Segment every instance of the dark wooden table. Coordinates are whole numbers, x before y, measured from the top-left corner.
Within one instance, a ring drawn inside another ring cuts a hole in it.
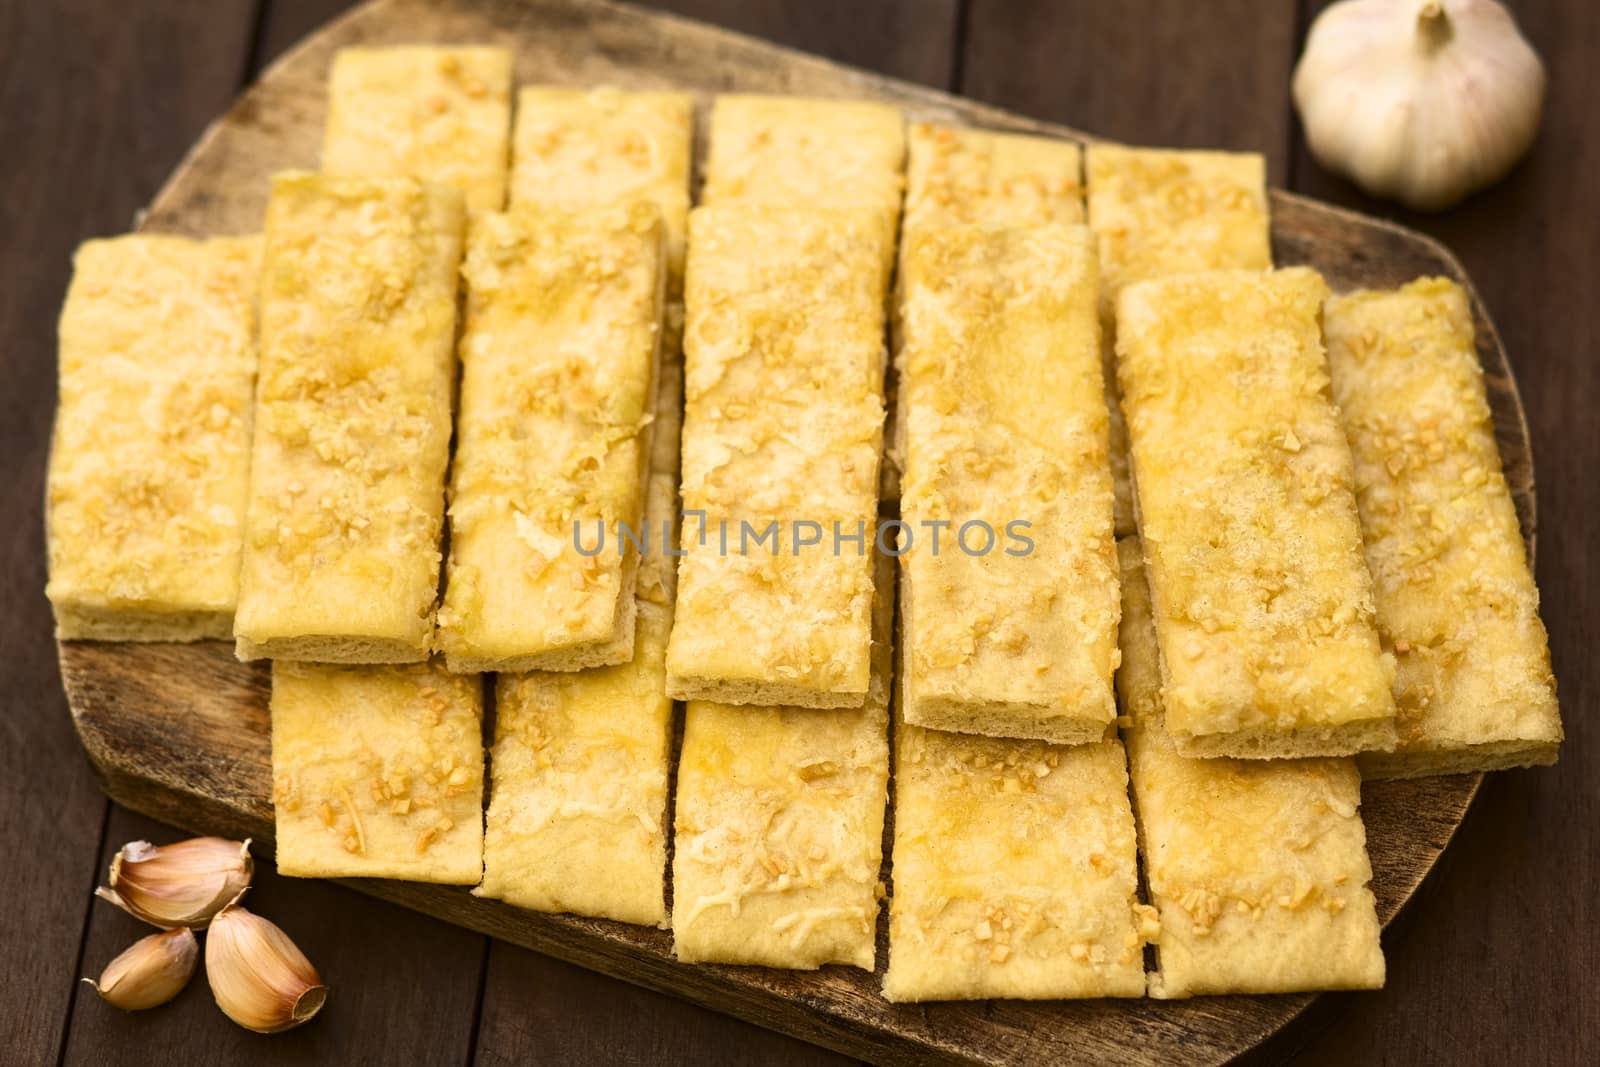
[[[2,445],[0,691],[0,1062],[172,1064],[322,1059],[345,1063],[567,1062],[828,1063],[833,1054],[324,884],[261,874],[252,902],[306,945],[335,992],[316,1024],[276,1039],[245,1034],[217,1013],[201,979],[166,1010],[125,1017],[77,983],[145,931],[90,895],[115,847],[132,838],[172,839],[174,831],[107,804],[77,746],[60,690],[45,598],[40,499],[54,393],[54,322],[77,242],[124,230],[204,125],[281,50],[347,5],[348,0],[50,0],[0,0],[0,441]],[[1585,0],[1526,0],[1513,6],[1552,73],[1546,117],[1535,153],[1501,186],[1440,217],[1397,217],[1445,240],[1467,265],[1498,323],[1523,388],[1539,475],[1539,575],[1569,736],[1558,768],[1494,775],[1421,897],[1386,937],[1390,988],[1379,994],[1328,997],[1264,1055],[1307,1062],[1600,1063],[1600,743],[1586,719],[1600,706],[1600,422],[1594,411],[1600,392],[1600,6]],[[1288,103],[1288,77],[1315,0],[771,0],[664,0],[659,6],[1126,141],[1263,150],[1275,184],[1391,216],[1308,159]]]

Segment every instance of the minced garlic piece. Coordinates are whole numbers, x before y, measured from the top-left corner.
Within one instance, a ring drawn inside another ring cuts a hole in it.
[[[569,216],[523,209],[473,215],[463,270],[468,296],[459,349],[463,372],[450,505],[450,556],[437,643],[453,671],[571,670],[626,662],[633,654],[634,600],[663,300],[663,237],[653,206],[641,205]]]
[[[833,710],[786,707],[738,707],[692,700],[687,707],[676,789],[672,924],[676,954],[681,961],[743,963],[805,970],[833,962],[873,969],[889,762],[888,741],[889,632],[893,597],[893,567],[885,557],[877,575],[871,691],[863,709]]]
[[[507,48],[406,46],[402,47],[343,49],[336,54],[330,73],[322,168],[328,174],[386,177],[403,176],[455,186],[463,192],[470,210],[497,210],[505,204],[511,99],[512,55]]]
[[[912,541],[904,556],[905,720],[931,728],[1074,744],[1102,739],[1116,715],[1112,687],[1119,605],[1097,309],[1098,277],[1092,236],[1083,226],[1044,225],[1018,229],[931,227],[908,234],[902,252],[899,415],[904,427],[905,472],[900,512]]]
[[[55,610],[58,637],[113,640],[178,641],[230,637],[238,594],[238,571],[248,480],[250,431],[256,358],[254,309],[261,241],[248,237],[196,241],[174,236],[136,235],[84,243],[74,258],[74,276],[60,320],[60,399],[50,464],[47,515],[50,578],[46,591]]]
[[[641,200],[655,204],[665,225],[669,268],[669,299],[679,295],[686,243],[694,101],[689,94],[670,92],[626,92],[611,88],[581,89],[539,86],[522,88],[518,93],[516,122],[513,134],[510,198],[512,206],[575,212]]]
[[[273,663],[271,707],[273,792],[278,870],[285,875],[308,877],[373,877],[455,884],[476,884],[482,873],[483,748],[481,739],[482,681],[478,676],[450,676],[440,663],[378,667],[314,665],[280,660]]]
[[[432,637],[455,371],[456,296],[464,213],[459,191],[406,179],[337,178],[291,171],[275,177],[267,215],[261,295],[261,361],[252,453],[252,475],[235,630],[240,658],[285,658],[327,662],[413,662],[425,659]]]
[[[1320,310],[1328,288],[1314,270],[1293,268],[1274,272],[1217,271],[1137,283],[1123,290],[1118,302],[1117,366],[1129,432],[1140,519],[1163,664],[1167,729],[1181,753],[1192,756],[1279,757],[1346,754],[1394,746],[1393,659],[1378,646],[1370,575],[1362,557],[1350,451],[1333,404],[1320,331]]]
[[[1379,635],[1397,658],[1398,747],[1393,753],[1361,757],[1367,776],[1400,777],[1487,770],[1554,762],[1562,731],[1547,636],[1538,615],[1538,598],[1501,462],[1475,346],[1470,304],[1466,292],[1449,280],[1432,277],[1389,292],[1359,292],[1329,300],[1324,320],[1334,392],[1352,448],[1367,561],[1374,577]]]
[[[821,707],[861,706],[868,688],[872,557],[883,419],[884,307],[894,234],[872,213],[738,205],[698,208],[692,215],[687,287],[686,384],[682,495],[686,516],[678,611],[668,655],[670,693],[684,699]]]
[[[1087,150],[1088,218],[1099,242],[1103,287],[1102,293],[1108,397],[1111,413],[1112,460],[1117,496],[1117,534],[1133,533],[1135,527],[1127,462],[1127,439],[1113,374],[1114,307],[1117,293],[1127,284],[1176,273],[1217,269],[1266,270],[1272,266],[1265,161],[1260,154],[1138,148],[1096,142]]]
[[[895,1002],[1001,997],[1033,999],[1142,996],[1146,990],[1142,946],[1151,936],[1149,911],[1139,904],[1135,834],[1122,744],[1114,739],[1069,747],[928,730],[896,721],[895,803],[889,959],[884,995]]]
[[[908,234],[942,226],[971,225],[1014,227],[1083,222],[1082,151],[1075,142],[1052,138],[916,123],[909,128],[904,230]]]
[[[1151,995],[1166,998],[1228,993],[1270,993],[1382,986],[1385,972],[1363,824],[1359,814],[1360,778],[1353,759],[1242,760],[1185,758],[1177,752],[1163,725],[1159,657],[1138,537],[1119,542],[1123,571],[1122,661],[1117,686],[1131,720],[1124,733],[1149,892],[1158,913],[1157,970],[1150,976]]]

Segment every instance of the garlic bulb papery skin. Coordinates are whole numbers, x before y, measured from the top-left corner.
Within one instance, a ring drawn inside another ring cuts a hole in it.
[[[277,1033],[297,1026],[313,1018],[325,1003],[327,992],[316,969],[279,927],[232,902],[217,913],[206,937],[206,970],[213,995],[220,1009],[237,1024],[260,1033]]]
[[[1535,141],[1546,86],[1544,66],[1505,8],[1492,0],[1344,0],[1327,8],[1313,24],[1293,79],[1293,96],[1313,154],[1324,167],[1348,176],[1371,195],[1394,199],[1418,210],[1441,210],[1502,177]]]
[[[141,840],[124,845],[110,866],[110,886],[97,889],[95,895],[114,904],[143,921],[167,929],[182,927],[203,929],[218,910],[249,888],[253,874],[253,861],[249,852],[250,841],[233,841],[215,837],[201,837],[160,847]]]
[[[188,928],[179,928],[140,939],[108,964],[98,982],[84,978],[104,1000],[126,1011],[144,1010],[168,1003],[187,985],[196,967],[199,953],[197,940]]]

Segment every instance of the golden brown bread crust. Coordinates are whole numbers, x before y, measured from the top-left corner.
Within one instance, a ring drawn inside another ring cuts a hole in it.
[[[1546,633],[1538,615],[1538,596],[1501,464],[1475,347],[1469,299],[1455,282],[1433,277],[1390,291],[1362,291],[1330,299],[1324,319],[1335,396],[1353,452],[1366,558],[1374,578],[1378,628],[1386,648],[1395,653],[1399,740],[1394,753],[1362,756],[1362,771],[1370,777],[1408,777],[1553,763],[1563,734]]]
[[[203,241],[171,236],[136,235],[86,242],[79,250],[60,324],[60,397],[49,469],[46,514],[49,573],[47,588],[60,638],[118,641],[189,641],[230,636],[238,592],[238,569],[246,498],[256,353],[254,300],[260,255],[260,238],[220,238]]]
[[[450,503],[451,547],[436,645],[454,671],[574,670],[626,662],[634,655],[634,604],[662,327],[665,275],[663,232],[653,205],[641,204],[571,215],[522,209],[473,216],[463,271],[467,286],[466,316],[459,347],[464,370]]]
[[[1272,272],[1222,271],[1172,276],[1128,286],[1118,300],[1118,372],[1130,436],[1140,526],[1162,655],[1167,731],[1183,754],[1248,758],[1338,755],[1394,746],[1393,658],[1379,647],[1370,578],[1362,554],[1350,452],[1329,393],[1327,363],[1320,340],[1320,309],[1328,290],[1317,273],[1301,267]]]
[[[679,561],[679,609],[668,654],[669,692],[676,698],[813,707],[860,707],[868,690],[873,540],[883,419],[884,306],[893,235],[876,214],[733,204],[694,211],[687,284],[686,403],[682,457],[685,557]],[[804,520],[821,528],[821,542],[791,551]],[[833,524],[848,536],[864,530],[859,553],[850,542],[835,552]],[[776,523],[776,541],[757,542]]]
[[[913,540],[901,559],[906,578],[902,633],[906,644],[905,719],[930,728],[1078,743],[1102,739],[1116,714],[1112,686],[1119,605],[1097,309],[1098,281],[1092,235],[1082,226],[1047,225],[1006,230],[966,226],[930,228],[908,235],[902,250],[900,419],[905,428],[905,469],[900,512]]]
[[[323,141],[322,170],[328,174],[381,177],[403,176],[453,186],[464,194],[467,207],[474,211],[499,210],[505,204],[511,113],[512,54],[507,48],[402,46],[378,48],[346,48],[336,54],[329,75],[328,112]]]
[[[482,680],[477,676],[451,676],[440,662],[396,667],[331,666],[274,661],[271,699],[276,858],[280,873],[303,877],[373,877],[472,885],[482,876],[483,747],[481,738]]]
[[[426,659],[433,631],[455,371],[456,290],[465,214],[459,191],[402,178],[372,179],[289,172],[275,176],[268,212],[261,304],[261,360],[236,634],[240,658],[291,658],[329,662],[414,662]]]

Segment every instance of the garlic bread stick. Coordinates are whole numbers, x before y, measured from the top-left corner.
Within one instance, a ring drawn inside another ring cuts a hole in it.
[[[1084,222],[1082,170],[1082,150],[1074,141],[915,122],[909,127],[904,229],[907,234],[935,227],[962,225],[1015,227]]]
[[[1103,739],[1116,714],[1112,684],[1119,605],[1098,314],[1098,275],[1092,234],[1083,226],[1054,224],[1017,229],[930,227],[907,233],[901,259],[901,374],[898,417],[905,427],[905,474],[900,508],[911,546],[903,555],[904,719],[929,728],[1075,744]]]
[[[960,226],[1020,227],[1083,221],[1082,150],[1074,141],[916,122],[908,128],[907,189],[900,245],[901,258],[897,290],[903,290],[906,270],[903,255],[912,237],[937,228]],[[883,469],[883,498],[898,499],[905,454],[903,409],[895,408],[893,436]],[[904,294],[897,292],[893,311],[897,366],[903,379],[901,324]]]
[[[405,179],[341,178],[292,171],[274,177],[267,215],[261,294],[261,359],[252,450],[252,470],[235,632],[241,659],[282,658],[322,662],[417,662],[426,658],[433,634],[454,381],[457,278],[464,220],[462,195],[453,188]]]
[[[1167,735],[1162,712],[1159,654],[1137,536],[1119,541],[1123,570],[1122,663],[1117,680],[1129,723],[1124,729],[1147,888],[1159,915],[1155,970],[1150,976],[1150,995],[1164,999],[1210,994],[1380,988],[1385,972],[1360,806],[1360,779],[1354,760],[1322,758],[1283,760],[1191,759],[1181,756]]]
[[[512,53],[506,48],[403,46],[341,49],[335,56],[329,76],[328,106],[321,169],[328,174],[380,177],[407,177],[454,186],[463,192],[469,210],[498,210],[505,204],[511,112]]]
[[[1110,305],[1127,284],[1177,273],[1222,269],[1265,270],[1272,263],[1264,157],[1251,153],[1137,148],[1094,142],[1086,151],[1088,219],[1099,241],[1106,298]]]
[[[273,663],[271,703],[276,859],[281,874],[305,877],[372,877],[455,884],[477,884],[483,871],[483,805],[482,678],[448,674],[439,662],[402,666],[316,665],[279,660]]]
[[[889,646],[894,579],[892,562],[880,562],[873,616],[872,683],[864,708],[826,711],[791,707],[737,707],[696,700],[687,705],[676,792],[672,925],[676,955],[684,962],[740,963],[809,970],[832,962],[873,969],[888,775],[888,690],[892,659]]]
[[[670,92],[626,92],[611,88],[589,89],[537,86],[519,90],[512,144],[510,199],[512,206],[575,212],[640,200],[656,205],[665,226],[669,275],[669,299],[679,299],[687,234],[694,103],[690,94]]]
[[[463,373],[450,506],[450,554],[437,643],[453,671],[572,670],[627,662],[633,655],[635,578],[649,456],[651,416],[661,336],[665,274],[662,226],[652,205],[640,204],[571,215],[517,209],[473,215],[463,269],[468,298],[459,348]]]
[[[1139,904],[1135,832],[1123,746],[1116,738],[1068,747],[1033,741],[984,738],[924,729],[897,719],[889,958],[883,994],[893,1002],[991,998],[1041,999],[1142,996],[1146,990],[1142,945],[1154,935],[1151,910]]]
[[[184,641],[231,637],[238,592],[238,573],[247,493],[253,392],[257,361],[255,300],[260,238],[235,237],[198,241],[172,236],[132,235],[84,243],[74,257],[74,275],[60,319],[59,400],[48,478],[47,519],[50,598],[60,638],[126,641]]]
[[[1463,289],[1446,279],[1431,277],[1392,291],[1363,291],[1330,299],[1324,320],[1335,398],[1352,448],[1367,562],[1374,577],[1379,635],[1397,659],[1395,687],[1399,740],[1394,752],[1362,755],[1362,771],[1370,777],[1407,777],[1553,763],[1563,734],[1546,636],[1515,510],[1504,476],[1475,345],[1470,303]]]
[[[884,308],[893,236],[874,214],[736,204],[699,208],[692,214],[686,297],[686,403],[682,463],[685,518],[677,618],[668,652],[669,692],[677,698],[777,706],[860,707],[868,691],[873,573],[871,562],[883,420]]]
[[[1164,668],[1163,698],[1168,732],[1183,755],[1264,758],[1348,754],[1394,747],[1393,658],[1378,645],[1370,574],[1362,557],[1350,450],[1332,402],[1319,316],[1328,289],[1319,275],[1304,267],[1271,272],[1223,271],[1173,276],[1126,286],[1117,301],[1117,367],[1130,438],[1139,521]]]
[[[723,94],[715,98],[710,119],[710,148],[700,202],[710,205],[736,201],[781,206],[873,211],[890,230],[898,223],[902,201],[905,133],[901,112],[889,105],[859,100],[812,99],[799,96]]]
[[[1087,150],[1088,217],[1099,243],[1103,280],[1103,309],[1108,398],[1111,409],[1111,452],[1117,496],[1117,534],[1129,534],[1135,529],[1127,462],[1127,436],[1112,374],[1115,295],[1127,284],[1175,273],[1217,269],[1265,270],[1272,266],[1265,161],[1260,154],[1136,148],[1096,142]]]

